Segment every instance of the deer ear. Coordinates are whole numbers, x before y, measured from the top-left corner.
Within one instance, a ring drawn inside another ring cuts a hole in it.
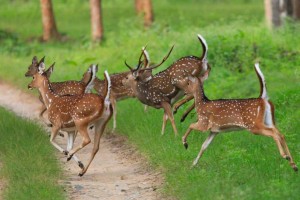
[[[45,56],[38,62],[40,63],[44,63],[45,57]]]
[[[38,60],[36,56],[34,56],[32,60],[32,64],[37,64]]]
[[[45,66],[44,62],[40,62],[38,68],[38,73],[43,74],[44,70],[45,70]]]
[[[45,73],[47,77],[47,78],[51,78],[50,77],[54,69],[55,61],[45,72]]]

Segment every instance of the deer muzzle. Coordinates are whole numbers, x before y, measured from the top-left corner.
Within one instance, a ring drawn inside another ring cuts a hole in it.
[[[32,90],[33,88],[30,83],[29,85],[28,83],[28,89]]]

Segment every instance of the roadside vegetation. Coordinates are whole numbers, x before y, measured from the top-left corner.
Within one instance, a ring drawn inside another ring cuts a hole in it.
[[[2,199],[12,200],[35,199],[52,199],[54,200],[65,199],[65,194],[63,186],[58,183],[58,180],[63,179],[61,167],[55,155],[55,151],[49,144],[49,138],[45,132],[37,124],[17,117],[12,113],[0,107],[0,114],[1,118],[0,125],[0,158],[2,165],[0,172],[1,179],[4,179],[6,183],[6,188]]]
[[[202,34],[209,45],[208,56],[212,70],[208,79],[205,83],[205,92],[210,99],[225,98],[244,98],[257,97],[259,93],[259,83],[254,70],[254,63],[258,60],[266,79],[270,100],[275,104],[275,115],[278,128],[285,135],[287,144],[296,163],[300,166],[299,104],[300,100],[300,24],[288,22],[281,28],[271,31],[265,27],[263,1],[257,0],[247,1],[239,0],[231,1],[205,0],[200,2],[195,0],[177,1],[154,1],[155,22],[151,28],[145,30],[142,25],[142,20],[135,16],[133,5],[121,0],[103,1],[103,12],[105,37],[101,45],[90,44],[89,5],[81,0],[53,1],[58,27],[68,38],[64,43],[39,43],[38,38],[42,32],[39,6],[37,2],[16,0],[9,3],[0,0],[0,18],[5,20],[0,20],[0,79],[13,83],[26,90],[30,79],[23,77],[33,56],[46,56],[46,66],[56,62],[51,81],[79,80],[90,63],[99,63],[98,77],[103,79],[103,71],[107,69],[111,73],[125,71],[124,59],[133,66],[137,62],[141,47],[148,44],[148,51],[152,62],[159,62],[174,43],[175,47],[167,62],[155,72],[161,71],[183,55],[201,55],[201,47],[196,34]],[[190,123],[197,119],[193,113],[181,124],[180,118],[187,105],[180,109],[175,116],[179,137],[175,137],[170,124],[167,124],[165,135],[160,135],[163,111],[150,108],[145,113],[141,103],[134,99],[118,102],[117,132],[128,137],[130,143],[136,146],[149,160],[154,167],[164,172],[166,182],[162,192],[182,200],[197,199],[297,199],[300,195],[300,176],[292,170],[287,161],[281,158],[274,141],[270,138],[252,135],[245,131],[220,134],[209,147],[195,168],[191,168],[192,163],[208,133],[192,132],[188,140],[190,149],[186,150],[181,143],[181,138]],[[28,137],[29,132],[23,128],[24,135],[19,138]],[[47,148],[53,148],[44,137]],[[5,123],[0,122],[1,126],[11,127]],[[49,161],[55,156],[48,156]]]

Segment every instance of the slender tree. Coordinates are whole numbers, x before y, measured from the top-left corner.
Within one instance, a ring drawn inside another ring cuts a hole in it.
[[[142,0],[135,0],[135,9],[137,14],[141,14],[143,11],[143,4]]]
[[[293,18],[296,20],[300,20],[300,0],[293,0]]]
[[[103,38],[103,32],[102,15],[101,0],[90,0],[90,4],[91,20],[91,24],[92,40],[96,42],[100,42]]]
[[[152,22],[153,24],[154,18],[153,13],[152,4],[151,0],[144,0],[143,6],[144,10],[144,26],[148,27],[151,26]]]
[[[281,25],[280,14],[280,0],[265,0],[265,14],[268,26],[271,28],[273,27],[277,27]]]
[[[43,35],[42,37],[43,41],[47,41],[60,38],[60,35],[57,29],[57,28],[53,11],[52,4],[51,0],[40,0],[41,9],[42,17],[43,31]]]
[[[154,16],[152,6],[152,1],[150,0],[135,0],[135,7],[137,14],[143,14],[144,16],[144,26],[146,27],[150,27],[154,20]]]

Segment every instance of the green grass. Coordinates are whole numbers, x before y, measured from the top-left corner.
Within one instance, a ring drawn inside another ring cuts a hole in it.
[[[155,22],[151,28],[146,30],[142,26],[142,17],[136,17],[133,8],[133,3],[129,4],[121,0],[103,1],[105,39],[100,46],[89,43],[90,35],[88,5],[85,1],[77,0],[53,1],[59,30],[68,36],[69,40],[64,43],[39,43],[36,38],[41,35],[39,5],[30,1],[17,0],[12,3],[2,3],[0,10],[0,18],[6,18],[0,22],[0,29],[5,36],[0,36],[0,78],[13,83],[25,90],[31,79],[23,78],[34,54],[40,57],[46,55],[46,62],[48,66],[55,61],[56,65],[51,81],[55,81],[80,79],[82,74],[91,63],[100,63],[99,78],[106,68],[110,73],[128,70],[123,63],[125,59],[134,66],[142,46],[147,44],[152,62],[159,62],[174,43],[175,49],[167,61],[158,71],[165,68],[180,57],[188,55],[201,55],[201,48],[196,36],[199,32],[205,37],[209,46],[208,58],[212,68],[209,79],[205,83],[205,92],[210,99],[225,98],[240,98],[257,97],[259,93],[259,83],[253,68],[254,62],[259,61],[267,82],[269,96],[275,105],[275,115],[278,128],[286,137],[287,143],[297,164],[300,160],[300,135],[296,132],[300,129],[299,121],[300,111],[299,107],[300,97],[300,44],[300,24],[287,22],[285,26],[271,32],[265,27],[263,2],[259,0],[246,1],[240,0],[231,1],[207,0],[199,2],[195,0],[179,1],[153,1],[155,16]],[[162,110],[149,109],[145,114],[142,106],[137,100],[126,100],[118,104],[117,130],[128,138],[150,161],[152,165],[164,171],[166,182],[163,192],[181,199],[297,199],[299,195],[300,176],[294,173],[286,161],[281,158],[274,141],[270,138],[252,135],[244,131],[218,135],[214,141],[201,158],[197,167],[192,170],[190,167],[208,133],[192,132],[188,138],[189,149],[185,150],[179,137],[175,138],[169,123],[164,137],[160,135],[162,120]],[[196,120],[195,114],[190,115],[184,123],[178,122],[183,111],[183,107],[176,116],[176,123],[180,136],[184,134],[189,124]]]
[[[1,118],[0,125],[0,158],[3,166],[0,172],[0,176],[7,181],[7,187],[4,192],[4,199],[11,200],[40,199],[51,199],[56,200],[61,199],[65,199],[63,188],[58,182],[62,178],[62,172],[57,159],[54,154],[54,149],[49,144],[49,138],[42,129],[33,123],[15,116],[10,112],[0,107],[0,114]]]

